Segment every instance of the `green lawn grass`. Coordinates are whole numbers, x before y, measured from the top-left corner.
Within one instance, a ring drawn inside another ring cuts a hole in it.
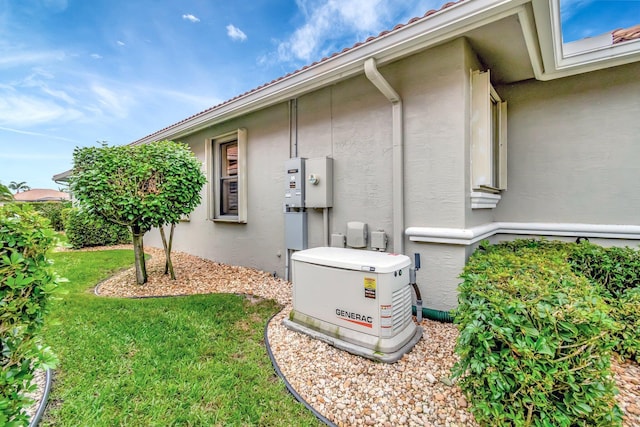
[[[283,383],[275,375],[264,346],[263,333],[265,322],[280,309],[273,300],[253,304],[241,296],[223,294],[168,298],[122,299],[96,297],[91,290],[94,285],[115,271],[132,264],[133,254],[128,249],[96,252],[63,252],[50,255],[59,274],[69,279],[64,285],[68,292],[55,301],[45,329],[45,339],[60,359],[60,365],[56,370],[48,407],[41,425],[50,426],[103,426],[230,425],[281,426],[320,425],[319,421],[287,392]]]

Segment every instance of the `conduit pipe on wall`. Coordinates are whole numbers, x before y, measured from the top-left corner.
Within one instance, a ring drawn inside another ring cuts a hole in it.
[[[325,247],[329,247],[329,241],[330,243],[329,234],[329,208],[323,208],[323,244]]]
[[[392,104],[392,194],[393,216],[393,252],[400,254],[404,254],[404,169],[403,152],[404,148],[403,115],[403,109],[402,100],[399,95],[380,73],[377,68],[376,62],[374,58],[370,58],[365,61],[364,66],[365,75]]]

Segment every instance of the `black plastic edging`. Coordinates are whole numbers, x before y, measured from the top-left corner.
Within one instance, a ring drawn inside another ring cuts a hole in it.
[[[267,352],[277,375],[283,380],[287,389],[294,397],[297,400],[301,403],[317,417],[323,423],[330,427],[337,427],[335,424],[321,414],[299,395],[287,380],[286,378],[280,369],[271,350],[270,344],[268,338],[268,329],[270,321],[279,313],[275,313],[267,322],[264,331],[264,339]]]
[[[52,373],[51,369],[47,369],[45,379],[45,387],[43,395],[36,413],[30,422],[29,427],[34,427],[38,426],[46,408],[48,398],[50,391],[52,379]]]

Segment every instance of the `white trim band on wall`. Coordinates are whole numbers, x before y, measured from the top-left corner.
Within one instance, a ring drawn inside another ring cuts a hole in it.
[[[470,228],[412,227],[407,228],[405,233],[411,241],[421,242],[469,245],[497,234],[507,234],[553,236],[582,237],[619,239],[640,240],[640,226],[636,225],[579,224],[567,223],[529,223],[507,222],[493,222]]]

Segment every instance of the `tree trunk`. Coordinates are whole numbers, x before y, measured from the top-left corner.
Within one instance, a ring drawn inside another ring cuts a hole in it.
[[[138,226],[131,226],[132,233],[133,239],[133,244],[135,261],[136,275],[136,281],[139,286],[147,282],[147,276],[145,260],[144,256],[143,239],[144,234]]]
[[[173,265],[171,259],[171,255],[172,243],[175,226],[175,224],[171,224],[170,229],[170,235],[168,244],[167,242],[163,226],[159,227],[166,259],[165,265],[165,269],[164,274],[169,273],[172,280],[176,279],[174,270]]]

